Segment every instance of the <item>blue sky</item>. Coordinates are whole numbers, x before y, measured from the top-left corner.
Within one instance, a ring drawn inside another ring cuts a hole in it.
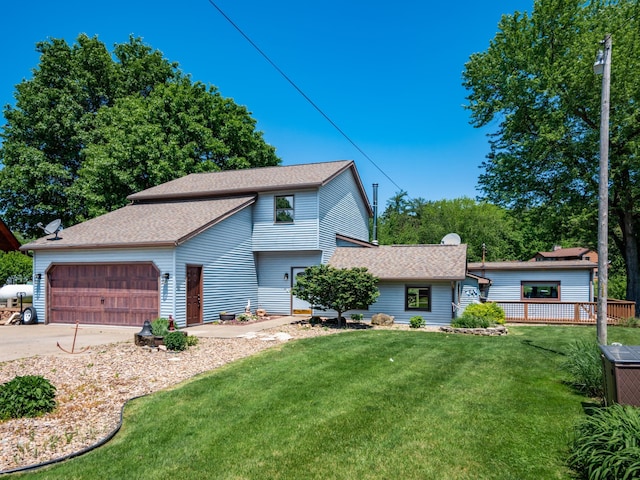
[[[50,38],[63,38],[72,44],[80,33],[96,36],[111,49],[114,43],[126,42],[130,34],[138,36],[197,80],[217,86],[222,94],[247,107],[285,165],[344,159],[354,159],[370,197],[372,183],[379,183],[380,209],[400,187],[412,196],[433,200],[466,196],[475,197],[479,167],[489,149],[486,135],[492,128],[479,130],[469,125],[469,114],[463,107],[467,93],[461,84],[464,65],[472,53],[484,51],[496,33],[501,14],[533,10],[533,0],[510,0],[439,2],[412,0],[381,2],[366,0],[326,0],[319,2],[284,0],[213,0],[325,114],[329,116],[395,184],[344,138],[247,42],[207,0],[164,1],[82,0],[33,0],[29,2],[8,2],[2,6],[3,73],[0,77],[0,104],[14,104],[14,86],[29,75],[38,62],[35,43]]]

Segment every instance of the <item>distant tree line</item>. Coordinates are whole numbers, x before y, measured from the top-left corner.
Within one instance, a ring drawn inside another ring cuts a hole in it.
[[[576,247],[597,248],[597,233],[574,223],[576,219],[567,219],[567,225],[561,229],[554,228],[552,222],[545,221],[540,215],[548,214],[549,210],[531,209],[511,209],[465,197],[448,200],[428,201],[422,198],[412,199],[404,190],[390,198],[378,221],[378,239],[381,244],[439,244],[447,233],[457,233],[468,247],[467,254],[468,260],[472,262],[483,260],[490,261],[517,260],[527,261],[540,251],[551,251],[556,244],[564,248]],[[609,282],[609,297],[626,299],[626,277],[623,258],[614,248],[611,253],[612,261]]]

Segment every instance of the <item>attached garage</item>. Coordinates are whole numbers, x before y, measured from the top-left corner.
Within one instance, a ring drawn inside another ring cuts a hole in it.
[[[159,280],[160,272],[152,262],[134,263],[52,264],[47,272],[48,292],[46,320],[51,323],[71,323],[131,326],[141,326],[145,320],[152,320],[159,316],[159,305],[160,301]]]

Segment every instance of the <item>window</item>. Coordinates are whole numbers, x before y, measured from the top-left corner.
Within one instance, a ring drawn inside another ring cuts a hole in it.
[[[294,195],[289,195],[287,196],[275,196],[275,210],[274,215],[275,219],[275,223],[293,223],[294,219]]]
[[[405,293],[405,310],[412,310],[431,311],[431,287],[425,286],[406,286]]]
[[[560,281],[551,281],[529,282],[523,281],[521,284],[521,296],[523,300],[534,299],[553,301],[560,301]]]

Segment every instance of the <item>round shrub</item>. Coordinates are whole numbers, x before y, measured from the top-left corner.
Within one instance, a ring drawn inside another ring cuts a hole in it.
[[[170,331],[168,329],[169,325],[169,320],[166,318],[155,318],[151,323],[151,329],[154,336],[163,337]]]
[[[452,327],[463,328],[487,328],[496,324],[504,324],[506,319],[504,311],[500,306],[494,303],[475,303],[467,306],[461,316],[452,322]]]
[[[578,473],[579,478],[608,480],[637,478],[640,474],[640,410],[636,407],[615,404],[609,407],[595,410],[577,428],[570,446],[569,466]]]
[[[196,336],[192,335],[184,337],[186,338],[186,343],[187,347],[196,346],[199,342],[199,338]]]
[[[172,331],[174,332],[170,332],[164,336],[164,343],[167,349],[173,351],[182,351],[186,350],[187,346],[187,340],[185,335],[181,332],[177,331]]]
[[[56,387],[51,384],[50,381],[41,376],[33,375],[18,376],[4,384],[0,385],[0,420],[12,418],[35,417],[48,413],[54,410],[56,406],[55,397],[56,391]]]
[[[425,320],[420,316],[414,316],[409,319],[410,328],[420,328],[425,326],[426,324]]]

